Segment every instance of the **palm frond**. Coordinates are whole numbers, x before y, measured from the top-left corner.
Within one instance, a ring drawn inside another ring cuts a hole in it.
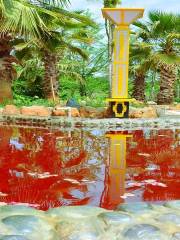
[[[26,4],[24,4],[24,1],[14,0],[9,4],[6,4],[11,1],[5,1],[1,0],[3,5],[4,10],[3,11],[3,17],[2,22],[0,28],[0,32],[5,34],[9,32],[14,33],[21,35],[27,36],[28,38],[32,36],[40,37],[41,31],[48,32],[48,30],[38,13],[35,9],[29,6],[26,6]]]
[[[159,64],[173,65],[176,66],[174,65],[180,66],[180,57],[176,55],[169,55],[161,53],[157,53],[155,54],[154,55],[154,59],[156,59]]]
[[[30,1],[34,4],[47,5],[51,5],[59,7],[67,6],[71,3],[70,2],[69,0],[32,0]]]
[[[64,46],[73,53],[76,54],[80,55],[83,59],[87,60],[88,58],[88,56],[86,52],[82,49],[69,43],[65,42],[64,41]]]

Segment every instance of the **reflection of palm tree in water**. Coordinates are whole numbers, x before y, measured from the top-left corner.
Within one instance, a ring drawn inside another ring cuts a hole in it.
[[[142,131],[135,131],[133,138],[133,142],[136,142],[136,147],[130,147],[133,146],[130,142],[129,149],[127,156],[128,170],[130,177],[131,181],[142,184],[142,185],[131,188],[132,192],[139,189],[142,193],[141,201],[166,201],[175,199],[179,199],[180,195],[179,191],[176,190],[179,188],[180,164],[179,166],[180,147],[177,143],[177,129],[175,132],[172,130],[156,130],[156,132],[152,131],[150,133],[150,137],[147,139],[143,138]],[[155,181],[152,185],[151,183],[143,184],[143,182],[150,179]]]
[[[179,163],[180,147],[177,143],[177,133],[168,130],[160,131],[150,131],[148,135],[144,136],[143,131],[134,131],[132,140],[127,141],[127,133],[123,132],[112,132],[107,136],[109,139],[109,145],[107,144],[108,140],[104,138],[103,134],[93,133],[93,131],[75,131],[70,135],[66,132],[61,132],[56,130],[52,131],[41,129],[30,129],[20,128],[15,131],[10,128],[0,128],[0,176],[1,180],[0,185],[0,201],[11,202],[27,202],[33,204],[39,204],[42,209],[64,205],[77,205],[92,204],[111,209],[124,201],[122,197],[125,193],[125,182],[132,181],[139,183],[148,179],[152,179],[167,184],[167,188],[148,184],[142,187],[138,186],[126,189],[130,193],[135,193],[136,189],[142,191],[142,197],[140,200],[150,201],[176,199],[180,197],[178,191],[174,188],[178,189]],[[150,164],[156,165],[156,169],[152,170],[146,170]],[[108,147],[109,149],[109,156],[107,162],[103,161],[107,158]],[[126,155],[126,140],[128,150]],[[125,178],[125,172],[129,175]]]
[[[19,141],[24,147],[20,150],[10,146],[9,142],[12,135],[12,131],[9,132],[4,139],[3,146],[1,145],[4,150],[2,154],[5,158],[2,164],[6,164],[6,169],[2,165],[3,178],[6,182],[0,184],[0,191],[6,193],[0,196],[0,201],[9,202],[25,202],[33,204],[38,204],[41,208],[46,209],[50,207],[64,205],[80,205],[89,203],[90,197],[85,195],[88,193],[87,182],[80,182],[84,179],[95,178],[95,176],[89,167],[85,162],[87,161],[87,153],[84,149],[82,141],[77,141],[77,136],[71,136],[67,137],[68,134],[57,131],[52,133],[47,130],[27,129],[21,128],[20,131]],[[64,146],[57,148],[57,139],[62,138],[64,142]],[[72,194],[73,189],[80,192],[82,196]],[[9,169],[12,169],[11,174],[9,174]],[[3,128],[3,133],[6,132]],[[8,152],[8,157],[6,153],[6,152]]]

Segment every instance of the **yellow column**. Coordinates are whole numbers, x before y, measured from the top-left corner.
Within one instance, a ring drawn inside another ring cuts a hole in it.
[[[128,98],[128,82],[129,60],[129,42],[130,32],[129,25],[135,21],[139,18],[143,16],[144,10],[145,9],[118,8],[102,8],[103,16],[115,25],[114,36],[113,62],[112,71],[112,84],[111,82],[112,89],[112,93],[111,98],[107,99],[110,103],[111,108],[112,112],[112,116],[120,118],[128,117],[129,109],[129,103],[131,99]]]
[[[109,134],[105,135],[109,138],[109,144],[110,148],[109,155],[110,153],[108,167],[109,169],[108,174],[108,178],[107,178],[109,182],[108,193],[106,193],[108,200],[111,204],[111,205],[115,207],[122,202],[122,200],[121,196],[123,196],[125,192],[125,184],[126,164],[126,146],[127,138],[133,136],[119,133],[111,133],[113,134]]]
[[[112,88],[112,95],[111,97],[115,99],[118,98],[128,98],[128,76],[129,56],[129,29],[126,25],[121,27],[116,27],[114,31],[114,45],[113,64],[113,69]]]

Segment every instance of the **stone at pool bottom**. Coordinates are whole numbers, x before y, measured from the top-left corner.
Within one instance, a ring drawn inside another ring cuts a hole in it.
[[[10,216],[3,219],[2,218],[2,222],[6,225],[9,226],[14,229],[16,230],[14,231],[20,232],[22,234],[31,233],[31,232],[36,230],[38,226],[40,219],[38,217],[34,216],[30,216],[26,215],[27,216],[17,215],[13,215],[15,216]],[[24,224],[25,223],[27,224]]]
[[[18,235],[11,235],[7,236],[3,236],[1,237],[0,235],[0,240],[28,240],[26,237]]]
[[[152,210],[152,206],[150,204],[146,203],[136,202],[138,203],[126,204],[122,204],[117,207],[117,210],[121,210],[126,212],[135,213],[133,214],[145,212]]]
[[[180,201],[166,203],[164,207],[147,204],[134,203],[121,205],[116,211],[109,211],[104,209],[84,206],[74,207],[62,207],[50,210],[45,213],[41,211],[25,207],[13,206],[0,206],[0,240],[180,240],[180,231],[179,220],[180,210],[178,207]],[[175,216],[177,221],[173,221]]]
[[[159,221],[169,223],[167,222],[173,223],[180,226],[180,215],[179,215],[175,213],[165,213],[167,214],[163,214],[159,217],[156,219]]]
[[[164,204],[164,206],[175,209],[180,210],[180,200],[176,200],[178,201],[170,201]]]
[[[14,239],[21,240],[23,236],[25,240],[37,240],[41,239],[46,240],[58,240],[56,233],[55,226],[53,222],[51,224],[51,219],[45,217],[45,213],[34,209],[22,206],[3,206],[1,207],[0,208],[0,236],[3,235],[1,238],[13,240]],[[16,235],[16,238],[15,236],[11,235]]]
[[[124,234],[124,237],[129,240],[160,240],[164,238],[163,234],[158,227],[148,224],[138,224],[136,225],[135,225],[126,230]]]
[[[176,232],[178,233],[174,233],[172,239],[170,240],[180,240],[180,232]]]
[[[125,213],[119,212],[105,212],[100,214],[99,213],[98,218],[102,220],[108,225],[116,225],[124,223],[124,224],[127,223],[131,222],[132,218],[131,216]]]

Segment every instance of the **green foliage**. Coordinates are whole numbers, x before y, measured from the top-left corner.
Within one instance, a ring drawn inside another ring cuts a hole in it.
[[[5,67],[14,64],[17,74],[16,78],[13,82],[12,87],[14,99],[12,102],[18,106],[43,105],[53,107],[54,103],[44,99],[44,85],[50,84],[48,76],[52,77],[50,71],[54,65],[58,68],[54,72],[56,83],[59,78],[59,86],[58,94],[59,98],[65,102],[70,98],[74,98],[82,105],[87,105],[97,107],[105,106],[107,104],[105,100],[109,95],[109,86],[107,74],[108,62],[108,51],[104,37],[104,29],[93,22],[92,17],[90,13],[76,12],[70,12],[63,6],[68,6],[69,0],[36,0],[37,5],[33,1],[15,0],[0,0],[0,8],[2,17],[0,32],[5,34],[3,49],[8,46],[9,58],[5,55]],[[129,96],[132,97],[134,85],[134,78],[139,74],[144,76],[146,83],[145,89],[146,101],[157,101],[157,95],[160,90],[160,73],[162,66],[169,67],[178,72],[174,90],[175,96],[175,101],[180,102],[180,90],[179,71],[177,71],[180,62],[179,58],[180,18],[178,14],[169,14],[155,11],[149,13],[149,20],[135,23],[136,27],[132,40],[130,50],[130,69]],[[115,7],[120,1],[118,0],[104,0],[105,7]],[[50,68],[47,67],[48,61],[45,61],[46,52],[53,55],[57,61],[51,61]],[[134,102],[132,106],[141,107],[138,102]],[[7,38],[6,33],[11,33],[11,37]],[[15,76],[13,67],[11,75]],[[6,101],[2,104],[11,103],[10,101]],[[3,70],[1,66],[1,72],[8,72]],[[19,61],[14,61],[16,57]]]
[[[108,8],[113,8],[117,6],[117,5],[121,3],[121,0],[104,0],[104,7],[108,7],[106,8],[110,7]]]
[[[61,79],[61,85],[60,89],[59,94],[60,99],[64,101],[64,103],[69,99],[73,97],[75,99],[79,102],[79,104],[83,106],[102,107],[106,106],[106,98],[108,97],[109,91],[109,86],[108,82],[106,78],[98,77],[100,78],[89,78],[87,82],[86,87],[87,96],[81,96],[79,90],[79,83],[73,79],[71,78],[64,77],[62,78]],[[7,101],[2,104],[3,105],[10,104],[14,104],[20,107],[23,106],[40,105],[49,106],[53,106],[56,104],[51,101],[38,97],[38,95],[31,96],[32,92],[32,88],[30,94],[26,88],[26,81],[23,81],[19,79],[15,81],[14,82],[13,86],[14,94],[14,100],[12,101]]]
[[[158,11],[149,11],[149,17],[148,21],[139,21],[134,24],[137,28],[135,32],[136,39],[133,35],[130,51],[131,49],[130,60],[130,69],[131,77],[135,78],[136,74],[145,77],[146,83],[146,100],[151,100],[156,101],[162,104],[167,104],[168,101],[172,102],[173,98],[173,93],[176,88],[174,84],[175,79],[176,75],[176,71],[180,65],[179,49],[180,31],[180,15],[176,14],[166,13]],[[136,83],[136,89],[141,89],[138,86],[138,82]],[[157,78],[153,80],[155,74]],[[160,74],[161,81],[159,81],[159,76]],[[163,70],[166,69],[164,74]]]
[[[32,97],[20,95],[16,95],[14,99],[12,100],[9,99],[5,100],[1,103],[0,102],[0,107],[4,107],[6,105],[10,104],[10,105],[12,104],[17,106],[18,107],[27,106],[31,106],[36,105],[36,106],[40,105],[38,106],[54,107],[56,104],[54,102],[49,100],[36,97]]]
[[[15,96],[21,95],[25,96],[42,98],[44,97],[42,88],[44,72],[44,68],[42,63],[39,59],[35,58],[24,62],[23,66],[16,66],[18,77],[15,81],[14,79],[12,86],[13,92],[15,99],[18,98]]]
[[[159,78],[158,74],[154,74],[154,72],[150,71],[146,79],[146,87],[145,91],[146,93],[146,100],[148,101],[152,101],[156,102],[157,100],[157,95],[159,91]]]
[[[75,79],[69,78],[65,77],[61,78],[61,85],[59,95],[60,99],[66,101],[71,98],[72,98],[76,99],[79,103],[81,105],[85,105],[95,107],[101,107],[106,105],[106,101],[105,100],[108,96],[109,90],[109,86],[108,82],[106,78],[98,77],[95,78],[93,77],[88,78],[86,83],[85,86],[85,90],[87,94],[86,96],[81,96],[79,82],[74,80]]]

